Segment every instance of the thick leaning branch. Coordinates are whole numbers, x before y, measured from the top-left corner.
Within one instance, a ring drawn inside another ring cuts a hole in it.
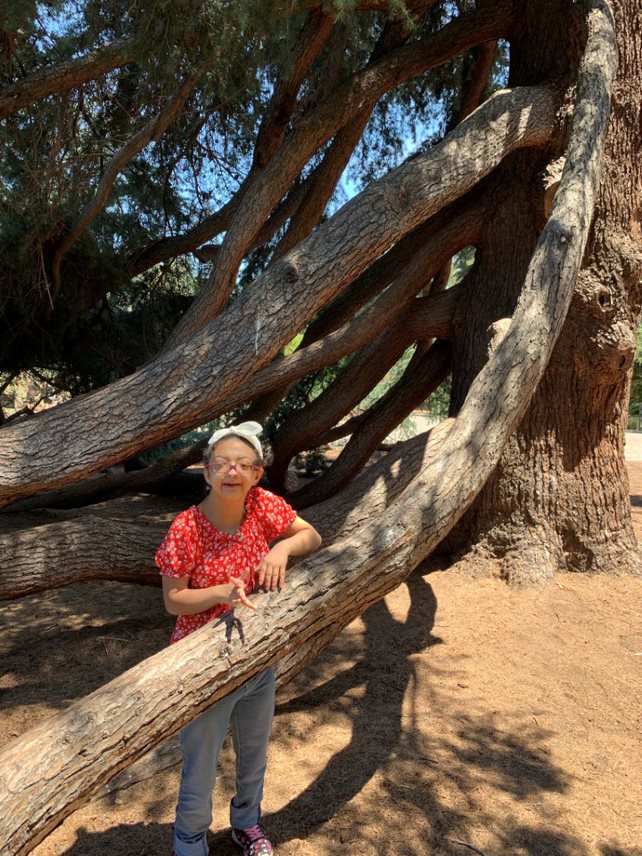
[[[62,93],[98,77],[111,70],[129,64],[133,59],[133,52],[131,42],[123,41],[102,48],[82,57],[53,65],[33,72],[21,80],[6,86],[0,93],[0,120],[13,115],[23,108],[48,96]]]
[[[79,518],[0,534],[0,549],[6,571],[0,577],[0,600],[7,600],[88,580],[114,580],[158,585],[158,573],[153,564],[153,555],[166,530],[166,526],[149,526],[116,521],[90,515]]]
[[[452,338],[452,320],[462,290],[459,286],[437,295],[414,300],[387,337],[386,332],[373,339],[390,320],[385,313],[397,309],[391,294],[386,293],[368,311],[341,330],[277,363],[272,363],[248,381],[247,385],[222,402],[206,421],[239,406],[256,395],[268,394],[285,380],[294,381],[331,363],[367,342],[373,341],[373,352],[364,355],[363,364],[370,367],[382,349],[386,352],[386,365],[393,363],[414,339],[429,337],[448,339]],[[176,450],[145,469],[122,473],[104,473],[58,490],[49,491],[15,503],[0,512],[16,513],[41,508],[65,507],[97,497],[104,499],[117,494],[147,488],[200,461],[207,442],[206,437],[188,447]],[[299,446],[295,451],[309,447],[327,421],[328,427],[343,415],[344,409],[342,405],[338,410],[325,408],[322,412],[324,417],[331,413],[331,418],[321,423],[319,413],[307,434],[302,420],[299,420]],[[324,435],[317,443],[325,443],[352,432],[350,427],[342,426],[329,437]],[[397,340],[399,349],[390,354],[390,348]],[[357,392],[359,401],[369,391],[364,386],[363,393]]]
[[[443,258],[444,264],[448,258],[467,245],[477,243],[485,213],[485,198],[481,187],[477,187],[470,198],[465,197],[453,205],[443,209],[411,233],[407,235],[373,264],[318,313],[307,327],[300,348],[305,347],[345,324],[380,292],[399,276],[406,276],[408,261],[421,252],[433,252]],[[442,247],[453,250],[442,255],[440,251]]]
[[[483,178],[510,152],[520,147],[545,145],[554,132],[557,95],[547,88],[527,88],[498,92],[437,146],[374,183],[313,232],[310,237],[260,276],[229,308],[186,343],[163,354],[133,374],[95,392],[43,412],[27,422],[12,424],[0,429],[0,505],[83,478],[202,423],[214,408],[265,366],[319,308],[364,271],[373,260],[442,207],[460,197]],[[105,426],[99,434],[93,430],[94,424]]]
[[[403,299],[400,290],[390,289],[364,313],[340,330],[278,362],[270,364],[248,380],[247,384],[235,392],[204,420],[209,421],[257,396],[267,396],[285,381],[290,383],[335,361],[375,338],[378,334],[405,305],[405,300],[400,307],[397,301]],[[143,489],[155,484],[201,460],[206,438],[186,448],[178,449],[142,470],[122,473],[105,472],[61,489],[48,491],[12,504],[8,509],[0,509],[0,513],[14,513],[40,508],[65,507],[95,497],[107,498],[122,492]],[[450,339],[452,335],[452,321],[460,291],[458,286],[444,293],[413,301],[402,319],[404,343],[428,335],[432,337]],[[413,268],[409,263],[406,273],[411,276]],[[463,224],[463,219],[457,219],[452,225]],[[320,430],[317,424],[314,430],[315,435]],[[338,433],[338,437],[344,436],[348,432]]]

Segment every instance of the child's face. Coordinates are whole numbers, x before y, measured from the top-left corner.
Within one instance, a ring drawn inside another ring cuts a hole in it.
[[[210,455],[209,460],[204,469],[204,477],[211,488],[212,494],[222,499],[244,499],[251,487],[257,484],[263,473],[263,468],[259,465],[255,450],[242,440],[236,437],[228,437],[217,443]]]

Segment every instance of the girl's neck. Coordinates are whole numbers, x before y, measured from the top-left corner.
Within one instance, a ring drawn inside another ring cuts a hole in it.
[[[239,501],[235,501],[223,502],[220,498],[210,493],[201,503],[200,506],[208,519],[219,531],[234,533],[240,526],[242,522],[244,514],[244,498]]]

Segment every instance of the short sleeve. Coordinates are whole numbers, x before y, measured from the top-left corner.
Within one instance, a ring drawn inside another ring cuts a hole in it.
[[[174,521],[155,554],[155,562],[161,574],[172,577],[185,577],[190,575],[196,567],[196,562],[198,535],[194,521],[193,514],[189,510],[180,514]]]
[[[253,488],[255,504],[253,510],[266,540],[269,542],[281,536],[296,519],[298,513],[282,498],[261,488]]]

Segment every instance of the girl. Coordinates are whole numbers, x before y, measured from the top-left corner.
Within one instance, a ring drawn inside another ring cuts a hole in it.
[[[272,591],[283,586],[288,557],[305,555],[320,546],[320,535],[281,498],[257,486],[264,469],[263,453],[258,437],[262,429],[258,423],[249,422],[213,432],[204,458],[204,476],[210,488],[206,499],[177,516],[156,554],[156,562],[162,575],[164,602],[168,613],[178,616],[169,644],[174,643],[226,611],[236,607],[257,608],[247,597],[256,586]],[[266,856],[274,851],[259,823],[268,742],[274,709],[274,672],[271,668],[255,676],[204,712],[181,731],[183,765],[174,831],[174,856],[208,856],[207,834],[212,817],[212,798],[219,752],[230,722],[236,756],[236,793],[229,806],[233,840],[247,856]],[[268,542],[281,538],[271,549]]]

